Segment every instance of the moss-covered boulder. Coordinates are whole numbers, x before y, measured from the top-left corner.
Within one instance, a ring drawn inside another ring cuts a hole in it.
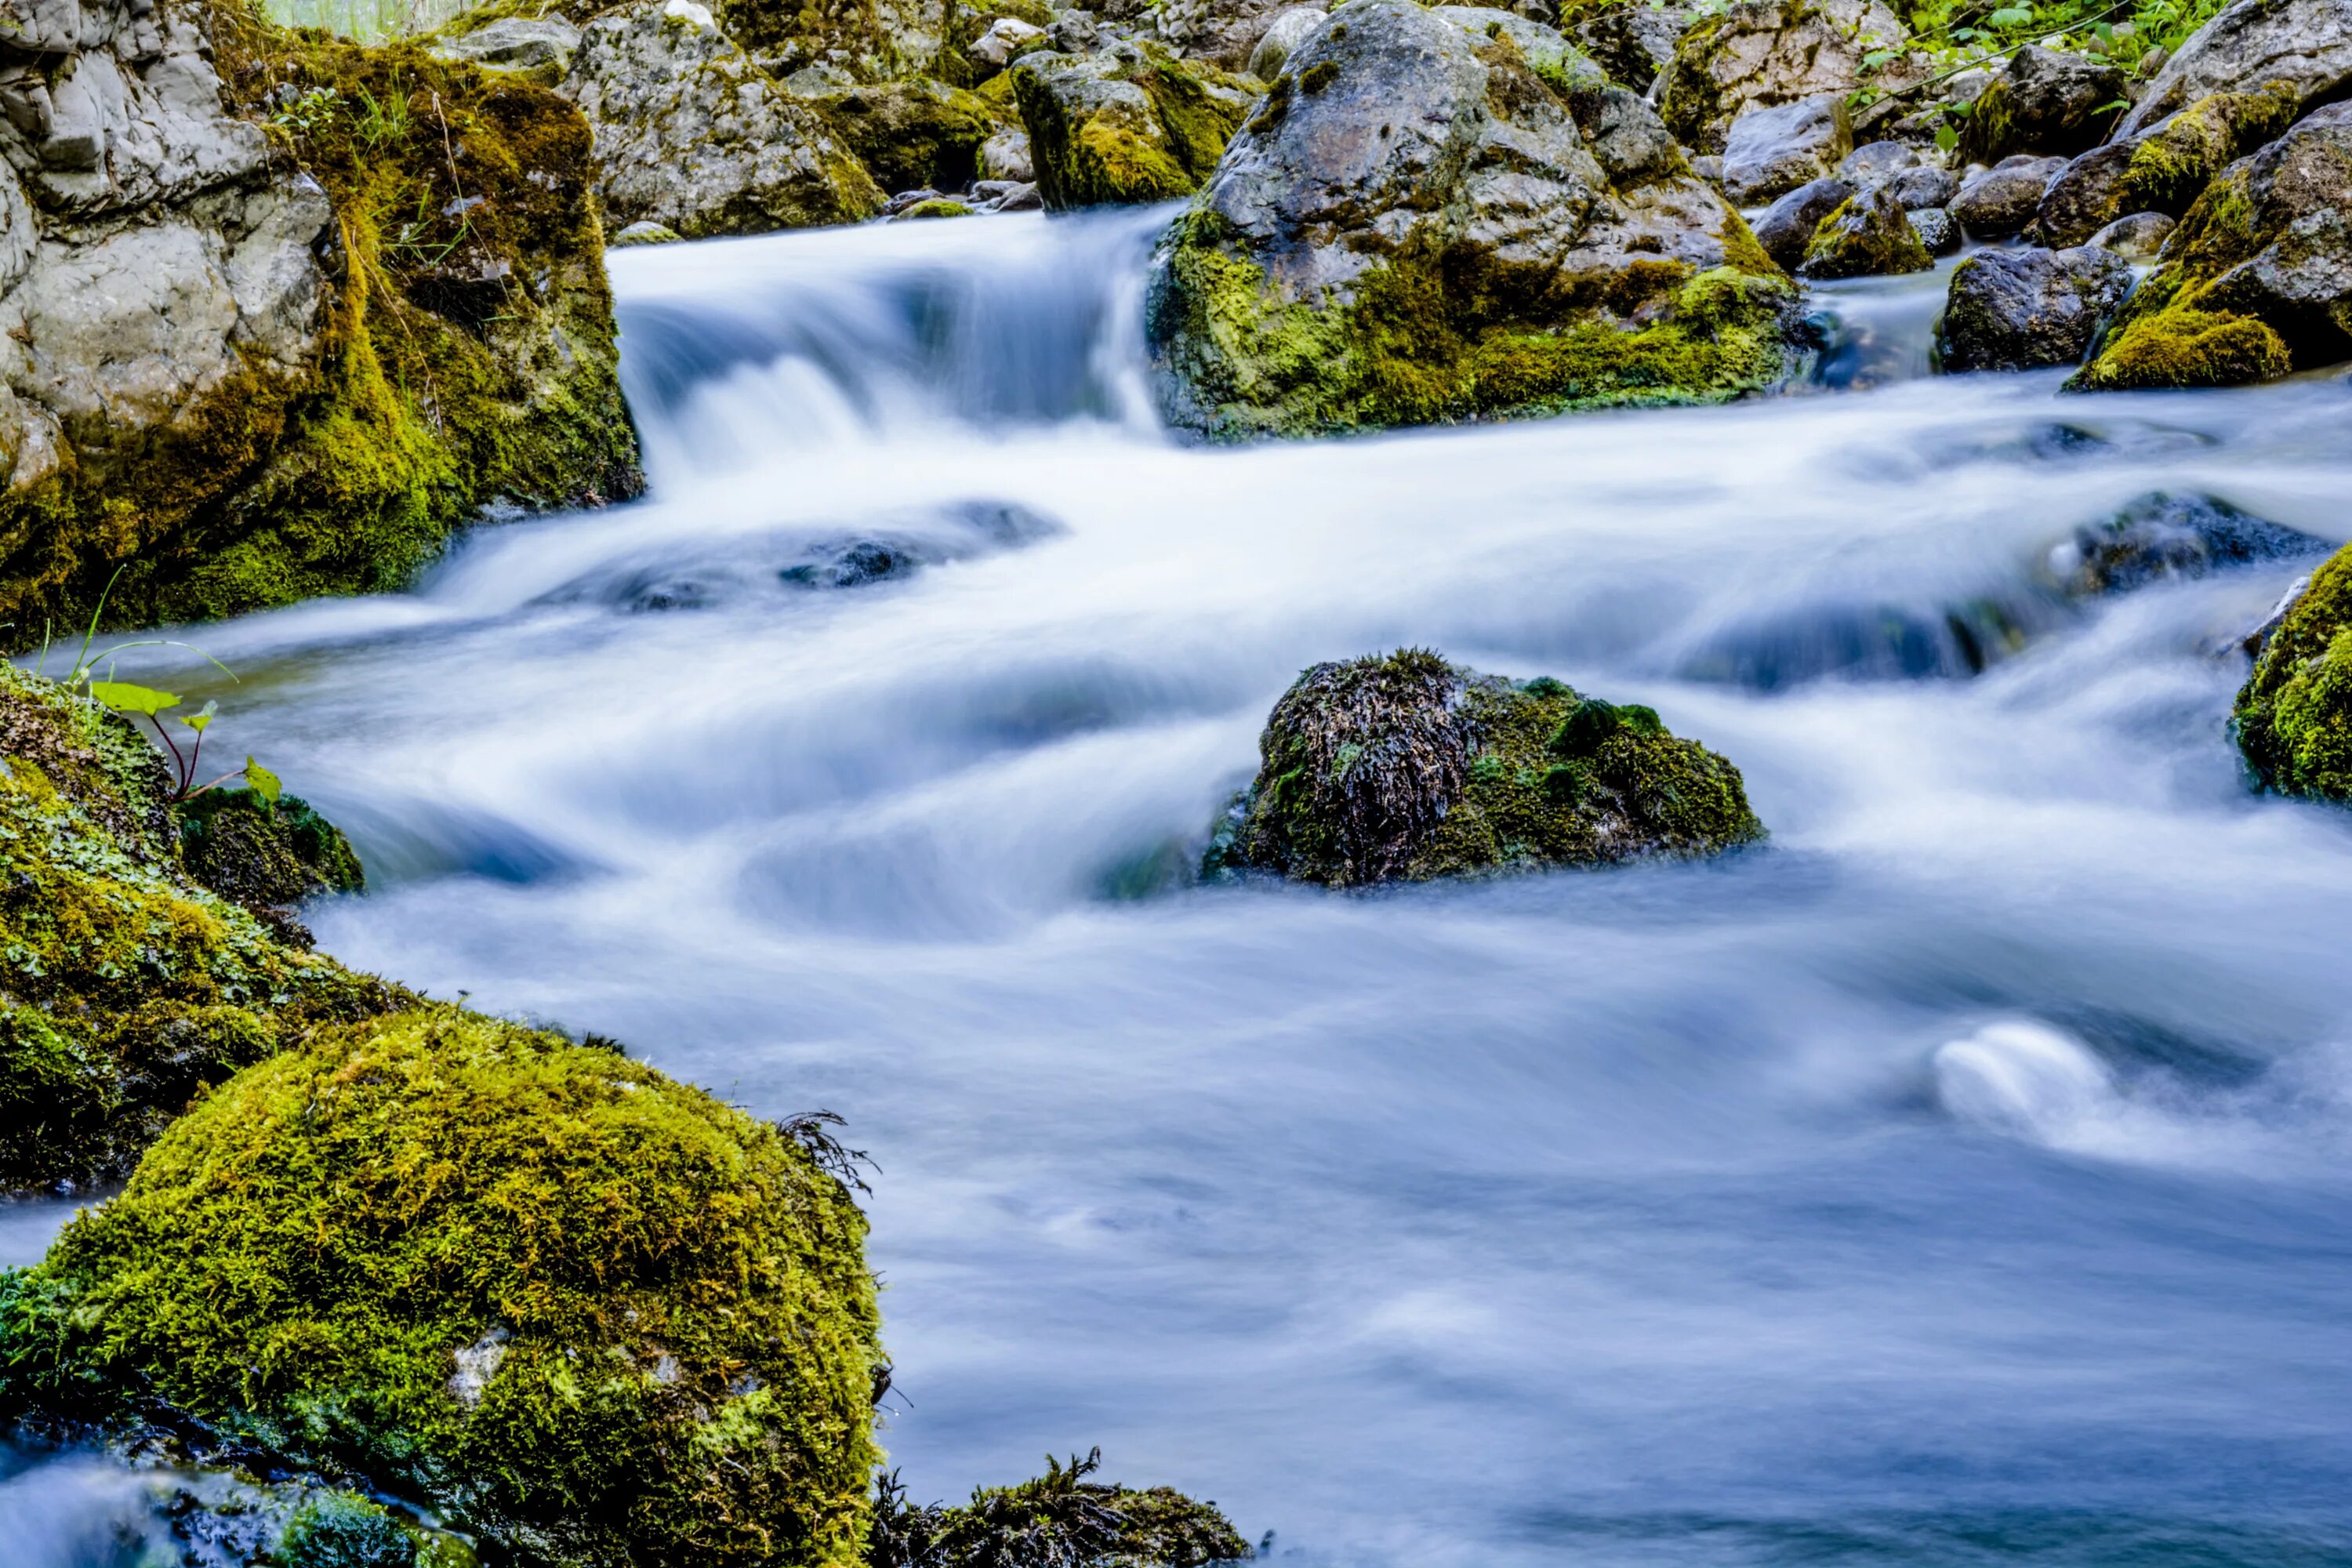
[[[2352,103],[2317,109],[2276,141],[2231,164],[2208,185],[2163,246],[2160,266],[2122,308],[2116,325],[2070,385],[2086,389],[2239,384],[2352,359]]]
[[[976,1489],[966,1506],[909,1505],[893,1476],[882,1479],[867,1557],[871,1568],[1002,1568],[1005,1565],[1100,1564],[1120,1568],[1201,1568],[1251,1557],[1251,1547],[1213,1503],[1199,1502],[1168,1488],[1133,1489],[1088,1479],[1101,1466],[1098,1449],[1066,1464],[1048,1456],[1045,1474],[1016,1486]]]
[[[864,1217],[818,1151],[614,1051],[447,1008],[427,1008],[320,1034],[218,1087],[151,1148],[121,1196],[76,1218],[37,1268],[0,1279],[0,1404],[108,1426],[160,1419],[205,1446],[337,1475],[425,1506],[517,1563],[855,1565],[866,1537],[877,1324],[875,1285],[863,1259]]]
[[[1594,866],[1646,858],[1706,856],[1764,837],[1736,766],[1696,742],[1669,734],[1652,710],[1589,698],[1549,678],[1521,682],[1467,670],[1423,649],[1309,668],[1276,704],[1261,738],[1257,777],[1221,824],[1205,862],[1210,872],[1255,870],[1337,887],[1553,866]]]
[[[2112,142],[2074,159],[2048,185],[2041,198],[2033,226],[2047,244],[2061,247],[2084,244],[2110,224],[2135,214],[2156,213],[2178,218],[2230,163],[2258,149],[2287,130],[2297,111],[2292,91],[2281,83],[2252,93],[2213,94],[2140,135]]]
[[[1824,280],[1898,274],[1929,269],[1934,265],[1932,255],[1892,189],[1880,185],[1855,195],[1819,221],[1798,271],[1801,277]]]
[[[57,685],[0,665],[0,1191],[121,1178],[148,1142],[200,1092],[249,1064],[305,1040],[323,1026],[369,1017],[399,1002],[400,993],[285,941],[283,927],[198,883],[182,860],[182,822],[170,802],[173,784],[155,751],[120,716]],[[322,875],[348,851],[322,823],[312,829]],[[224,842],[216,863],[234,860]]]
[[[1959,152],[1966,160],[1990,165],[2017,153],[2074,155],[2098,143],[2126,100],[2126,76],[2117,65],[2103,57],[2051,49],[2036,44],[2021,47],[1978,98],[1961,124]]]
[[[1019,59],[1007,73],[1027,133],[1036,182],[1048,209],[1060,210],[1100,205],[1152,203],[1183,196],[1200,188],[1257,96],[1255,82],[1182,58],[1157,44],[1121,41],[1091,57],[1034,52]]]
[[[2263,784],[2281,792],[2352,805],[2352,547],[2347,547],[2320,566],[2258,652],[2254,669],[2234,702],[2233,728],[2242,753]]]
[[[18,647],[86,616],[121,565],[108,615],[136,624],[226,615],[314,595],[395,587],[488,500],[553,506],[630,494],[638,487],[634,438],[621,402],[586,125],[568,104],[536,86],[435,60],[411,47],[366,48],[269,27],[235,0],[166,0],[152,11],[108,0],[49,68],[74,80],[89,145],[114,153],[83,161],[37,113],[0,119],[0,215],[15,241],[0,249],[0,616]]]
[[[363,867],[343,834],[298,795],[268,794],[252,787],[215,787],[175,805],[183,861],[190,876],[208,889],[259,915],[282,919],[290,907],[316,896],[361,891],[364,886]]]
[[[1731,121],[1748,110],[1773,107],[1822,95],[1850,93],[1862,84],[1865,58],[1901,49],[1909,34],[1896,15],[1877,0],[1738,0],[1722,8],[1704,7],[1677,41],[1674,57],[1660,75],[1654,94],[1666,124],[1680,140],[1702,153],[1722,153]],[[1876,85],[1892,88],[1912,79],[1899,58],[1881,67]]]
[[[1617,405],[1717,400],[1772,384],[1790,365],[1794,289],[1722,197],[1694,176],[1645,104],[1603,79],[1562,42],[1543,69],[1499,20],[1476,26],[1394,0],[1355,0],[1300,45],[1201,194],[1160,245],[1147,315],[1161,404],[1171,422],[1223,437],[1350,429]]]
[[[1007,126],[1007,118],[989,100],[973,92],[929,79],[915,79],[892,83],[855,87],[813,100],[843,142],[886,191],[899,192],[919,189],[961,190],[980,176],[981,147]]]

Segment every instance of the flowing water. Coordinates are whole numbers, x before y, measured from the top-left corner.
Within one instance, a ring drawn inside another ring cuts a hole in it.
[[[602,1033],[764,1115],[831,1107],[879,1161],[872,1240],[899,1384],[885,1439],[917,1497],[953,1495],[1099,1442],[1115,1476],[1194,1490],[1305,1565],[2352,1563],[2352,816],[2248,794],[2223,729],[2243,660],[2228,647],[2303,567],[2279,563],[2079,604],[2053,589],[2053,548],[2148,491],[2213,497],[2335,543],[2352,534],[2352,387],[2322,379],[2227,395],[2070,398],[2050,375],[1923,378],[1935,282],[1827,291],[1843,327],[1828,387],[1747,404],[1211,451],[1170,439],[1151,419],[1137,320],[1157,215],[899,226],[615,253],[627,382],[653,482],[642,503],[477,531],[410,595],[305,605],[196,634],[241,675],[218,729],[352,830],[373,888],[311,912],[323,948],[446,995]],[[1183,862],[1252,764],[1266,709],[1307,663],[1407,644],[1644,704],[1739,763],[1771,842],[1725,860],[1353,895],[1187,883]],[[61,1459],[0,1483],[0,1524],[21,1521],[118,1483]]]

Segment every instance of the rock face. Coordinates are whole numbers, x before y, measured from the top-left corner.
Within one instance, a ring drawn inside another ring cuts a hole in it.
[[[1821,222],[1841,208],[1856,194],[1854,186],[1840,177],[1815,180],[1788,193],[1771,205],[1759,220],[1754,231],[1760,245],[1778,265],[1793,271],[1801,263]]]
[[[1158,252],[1147,311],[1161,403],[1172,422],[1223,437],[1339,429],[1621,403],[1716,399],[1769,384],[1787,374],[1792,290],[1731,208],[1691,175],[1639,100],[1561,60],[1546,79],[1499,20],[1472,30],[1399,0],[1356,0],[1304,42]]]
[[[1826,280],[1895,274],[1928,269],[1934,263],[1928,247],[1909,222],[1908,214],[1890,190],[1881,187],[1856,195],[1820,222],[1811,238],[1799,271],[1804,278]]]
[[[1962,126],[1960,151],[1968,159],[1990,164],[2017,153],[2074,154],[2098,143],[2126,96],[2126,78],[2121,69],[2106,59],[2031,46],[2021,48],[1979,97]]]
[[[2074,159],[2048,184],[2038,209],[2033,227],[2048,243],[2076,245],[2116,219],[2140,211],[2179,216],[2228,163],[2262,146],[2286,130],[2298,110],[2290,89],[2275,83],[2252,93],[2219,93],[2200,101],[2148,131],[2107,143]]]
[[[142,623],[226,615],[307,595],[396,586],[482,503],[496,498],[542,505],[629,494],[637,485],[633,438],[621,406],[598,222],[588,186],[588,130],[561,100],[520,80],[493,81],[415,55],[281,36],[232,10],[124,1],[28,12],[1,74],[0,190],[0,615],[16,644],[87,617],[119,564],[109,618]],[[394,111],[360,133],[365,94]],[[374,264],[348,267],[343,238]]]
[[[157,752],[120,716],[80,696],[0,664],[0,851],[7,890],[0,895],[0,943],[13,956],[0,1020],[0,1191],[121,1178],[144,1145],[201,1090],[328,1024],[367,1018],[397,1003],[399,993],[284,941],[277,926],[201,884],[182,858],[184,824],[206,816],[173,812],[170,779]],[[196,858],[220,881],[251,879],[253,863],[217,837]]]
[[[1941,368],[1956,372],[2023,369],[2078,363],[2088,350],[2099,322],[2120,303],[2131,289],[2131,269],[2126,259],[2106,250],[2081,247],[2055,252],[2045,249],[1986,249],[1962,262],[1954,271],[1939,339]]]
[[[563,87],[595,129],[598,189],[614,224],[654,221],[688,238],[856,221],[879,211],[884,195],[817,112],[797,100],[688,0],[635,0],[589,22]]]
[[[1807,183],[1830,175],[1853,149],[1850,120],[1843,96],[1825,95],[1774,107],[1747,110],[1731,123],[1723,152],[1722,186],[1727,196],[1742,207],[1769,202]]]
[[[1696,12],[1691,5],[1669,3],[1654,5],[1645,0],[1625,0],[1622,3],[1603,5],[1573,25],[1570,37],[1612,79],[1645,93],[1673,59],[1681,35],[1690,24]]]
[[[898,192],[927,187],[944,191],[960,189],[981,176],[982,149],[993,136],[1019,135],[988,100],[972,92],[927,79],[916,79],[852,88],[812,100],[844,144],[885,191]]]
[[[2275,81],[2292,93],[2298,110],[2336,96],[2352,79],[2352,0],[2236,0],[2181,45],[2116,129],[2119,136],[2136,135],[2201,99],[2221,91],[2252,92]]]
[[[2334,104],[2314,111],[2276,141],[2231,164],[2204,191],[2164,246],[2161,264],[2127,302],[2116,328],[2074,384],[2089,388],[2235,384],[2274,377],[2295,366],[2320,366],[2352,357],[2352,104]]]
[[[2352,547],[2347,547],[2319,567],[2261,649],[2251,676],[2235,700],[2232,724],[2242,753],[2263,784],[2283,793],[2352,804]]]
[[[1764,837],[1735,766],[1696,742],[1671,736],[1648,709],[1613,706],[1547,679],[1520,683],[1461,668],[1423,649],[1308,668],[1276,704],[1261,740],[1261,764],[1254,784],[1230,812],[1207,858],[1210,870],[1257,870],[1339,888],[1555,865],[1599,865],[1648,857],[1707,855]]]
[[[219,1087],[156,1142],[121,1196],[79,1218],[33,1271],[0,1278],[0,1407],[34,1406],[106,1427],[156,1415],[282,1467],[352,1474],[386,1493],[415,1500],[514,1562],[757,1563],[853,1568],[866,1535],[878,1313],[859,1210],[816,1146],[618,1054],[443,1006],[317,1034]]]
[[[2200,578],[2217,571],[2254,563],[2301,560],[2326,552],[2326,546],[2312,537],[2245,512],[2214,497],[2157,492],[2137,499],[2100,524],[2077,528],[2070,540],[2053,550],[2048,566],[2063,592],[2076,598],[2126,592],[2165,580]]]
[[[1658,97],[1662,116],[1676,136],[1700,153],[1721,153],[1731,123],[1743,112],[1825,95],[1848,93],[1861,84],[1863,58],[1874,51],[1901,48],[1908,34],[1895,14],[1876,0],[1743,0],[1694,24],[1679,39],[1675,57],[1660,76]]]
[[[1009,73],[1027,133],[1037,182],[1047,208],[1060,210],[1096,205],[1151,203],[1179,197],[1198,190],[1255,98],[1251,83],[1183,60],[1156,45],[1122,42],[1085,59],[1055,53],[1025,56]]]
[[[2020,153],[1963,179],[1948,210],[1971,236],[1979,239],[2004,238],[2021,232],[2034,217],[2049,184],[2065,165],[2065,160]]]

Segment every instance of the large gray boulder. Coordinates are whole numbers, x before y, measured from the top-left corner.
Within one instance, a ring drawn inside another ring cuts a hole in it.
[[[2017,370],[2078,363],[2088,349],[2099,322],[2121,302],[2132,286],[2132,268],[2123,258],[2105,249],[2080,247],[2060,251],[2034,248],[1981,250],[1960,264],[1953,273],[1947,309],[1939,331],[1940,364],[1946,371]]]
[[[2352,79],[2352,0],[2236,0],[2180,46],[2117,127],[2118,135],[2136,135],[2201,99],[2220,91],[2252,91],[2276,81],[2294,93],[2298,108],[2337,96]]]
[[[1025,56],[1009,72],[1045,205],[1056,210],[1107,205],[1149,204],[1181,197],[1199,188],[1257,97],[1255,82],[1178,56],[1156,43],[1120,40],[1086,58],[1047,52]]]
[[[1620,89],[1558,85],[1538,73],[1497,13],[1472,13],[1475,27],[1400,0],[1354,0],[1302,43],[1157,254],[1148,313],[1159,389],[1171,421],[1223,437],[1394,425],[1611,404],[1720,398],[1769,384],[1788,371],[1792,289],[1724,199],[1670,156],[1636,167],[1628,149],[1660,144],[1656,131],[1636,135],[1640,101]]]
[[[2050,183],[2067,164],[2063,158],[2016,154],[1989,169],[1976,171],[1964,179],[1948,206],[1952,216],[1979,240],[2002,238],[2020,233],[2035,216]]]
[[[1759,244],[1778,265],[1793,271],[1803,259],[1820,223],[1843,205],[1856,194],[1856,187],[1843,179],[1832,177],[1814,180],[1778,198],[1757,221],[1754,231]]]
[[[653,221],[691,238],[857,221],[880,211],[885,195],[817,111],[796,100],[719,27],[695,0],[636,0],[596,16],[585,27],[562,89],[577,103],[595,131],[600,195],[614,225]]]
[[[1853,149],[1850,116],[1843,94],[1828,94],[1773,107],[1748,109],[1733,121],[1727,132],[1723,155],[1722,188],[1727,196],[1742,207],[1769,202],[1809,182],[1831,175]]]
[[[2098,143],[2126,95],[2126,79],[2122,69],[2105,58],[2028,46],[2019,50],[2000,74],[1976,100],[1961,132],[1960,150],[1965,158],[1990,164],[2016,153],[2073,155]]]
[[[2147,131],[2118,138],[2076,157],[2051,182],[2042,197],[2033,226],[2042,239],[2054,246],[2074,245],[2121,216],[2138,212],[2183,215],[2210,180],[2232,161],[2259,148],[2284,131],[2301,110],[2292,88],[2274,82],[2255,91],[2212,93]]]
[[[1862,84],[1865,56],[1902,48],[1909,35],[1899,18],[1879,0],[1739,0],[1719,12],[1700,17],[1678,40],[1675,55],[1661,74],[1656,94],[1664,120],[1679,139],[1702,153],[1720,153],[1732,122],[1743,112],[1829,94],[1847,94]],[[1899,58],[1882,68],[1876,79],[1882,87],[1895,87],[1912,79],[1908,60]]]

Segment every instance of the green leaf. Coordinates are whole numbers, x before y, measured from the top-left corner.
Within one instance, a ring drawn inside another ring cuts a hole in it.
[[[1954,40],[1963,43],[1971,42],[1983,36],[1979,29],[1971,26],[1958,29],[1953,35]]]
[[[89,689],[91,696],[102,704],[121,712],[144,714],[152,718],[163,710],[178,705],[182,699],[177,695],[128,682],[92,681]]]
[[[2109,22],[2103,20],[2094,24],[2093,32],[2103,42],[2112,42],[2115,37],[2115,29]]]
[[[2032,11],[2027,6],[2004,6],[1992,11],[1986,18],[1987,25],[1995,27],[2012,27],[2030,24],[2032,19]]]
[[[2101,106],[2094,110],[2093,114],[2102,114],[2122,110],[2130,107],[2130,100],[2118,100]]]
[[[1862,63],[1865,68],[1875,70],[1883,68],[1895,58],[1895,50],[1875,50],[1865,55]]]
[[[202,710],[194,715],[183,717],[182,721],[199,734],[208,728],[217,712],[217,700],[209,700]]]
[[[1958,138],[1957,132],[1948,123],[1937,128],[1935,137],[1936,144],[1942,150],[1948,153],[1958,147]]]
[[[249,788],[268,804],[274,806],[282,795],[282,784],[278,775],[259,764],[249,754],[245,768],[245,775]]]

